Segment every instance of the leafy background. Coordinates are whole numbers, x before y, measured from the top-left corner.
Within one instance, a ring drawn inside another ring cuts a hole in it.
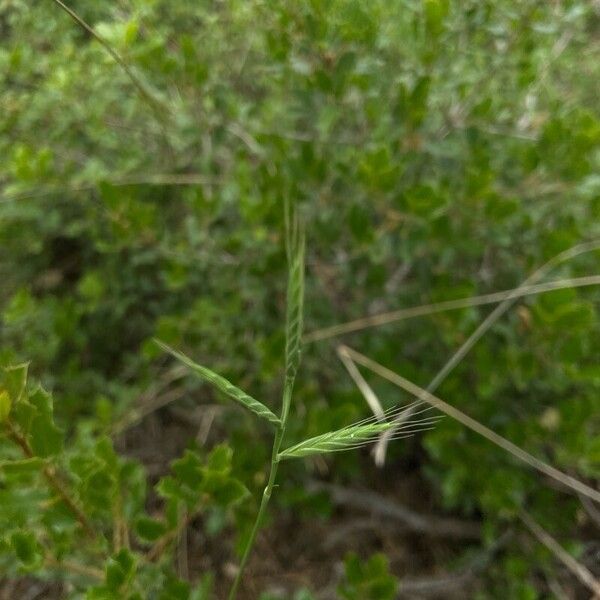
[[[103,47],[53,2],[1,0],[0,5],[0,156],[0,306],[0,355],[4,364],[31,360],[30,373],[54,393],[56,418],[73,452],[84,453],[89,440],[110,440],[140,478],[156,483],[186,448],[203,461],[217,444],[229,444],[232,477],[253,492],[231,508],[216,501],[188,527],[186,568],[178,575],[193,582],[212,573],[217,595],[226,589],[264,481],[270,434],[179,368],[150,341],[157,335],[274,407],[281,390],[286,269],[282,227],[283,197],[296,198],[308,231],[306,325],[308,331],[385,310],[512,288],[554,255],[578,243],[600,237],[600,116],[597,103],[600,15],[595,2],[479,1],[232,1],[128,0],[103,4],[75,1],[69,5],[126,60],[147,92],[145,97]],[[516,514],[522,506],[583,563],[597,571],[600,546],[591,510],[447,418],[431,432],[392,445],[385,468],[376,470],[367,451],[285,466],[273,511],[248,572],[246,596],[325,597],[339,586],[340,598],[392,597],[413,579],[475,571],[457,597],[516,598],[567,597],[585,597],[585,592],[524,529]],[[440,389],[440,396],[537,456],[591,483],[600,476],[598,290],[585,288],[524,299],[485,336]],[[484,306],[401,322],[347,336],[348,344],[419,383],[426,384],[490,310]],[[368,415],[366,406],[336,357],[334,340],[307,344],[296,390],[289,441],[337,428]],[[455,540],[400,531],[380,516],[364,530],[364,511],[339,506],[331,492],[314,492],[314,481],[376,491],[387,499],[431,514],[482,523],[477,539]],[[593,274],[599,254],[590,253],[557,268],[556,277]],[[398,390],[368,378],[385,406],[407,401]],[[3,587],[34,584],[7,563]],[[60,582],[42,592],[60,597],[79,592]],[[151,511],[156,501],[152,492],[137,504]],[[345,576],[338,567],[347,555]]]

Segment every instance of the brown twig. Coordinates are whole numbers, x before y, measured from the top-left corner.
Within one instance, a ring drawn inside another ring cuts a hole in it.
[[[588,498],[582,495],[578,495],[584,509],[592,522],[596,525],[596,527],[600,528],[600,511],[592,501]]]
[[[160,557],[170,543],[180,537],[184,529],[188,526],[198,513],[187,513],[184,518],[181,519],[176,528],[169,531],[159,538],[154,544],[150,550],[146,554],[144,559],[148,562],[154,562]]]
[[[475,522],[435,516],[418,513],[398,503],[371,491],[348,488],[333,484],[313,481],[308,484],[308,490],[328,492],[335,503],[367,511],[384,518],[392,519],[401,523],[413,531],[434,536],[474,539],[479,538],[481,534],[480,525]]]
[[[478,575],[483,572],[495,555],[503,548],[513,535],[513,532],[509,529],[502,534],[493,544],[461,570],[453,573],[436,577],[412,578],[405,578],[401,580],[398,598],[423,598],[427,597],[446,598],[455,593],[460,594],[459,598],[464,598],[465,588],[474,584]]]
[[[51,556],[45,556],[45,564],[50,568],[63,569],[74,574],[86,576],[98,580],[103,580],[105,575],[103,571],[99,569],[67,560],[59,561]]]
[[[83,511],[78,505],[76,501],[70,496],[63,483],[56,474],[55,470],[50,466],[46,465],[41,471],[48,484],[57,494],[74,515],[86,533],[90,537],[96,537],[96,532]],[[15,427],[10,420],[6,420],[6,425],[8,429],[9,436],[15,444],[19,446],[26,458],[34,458],[35,455],[27,440]]]

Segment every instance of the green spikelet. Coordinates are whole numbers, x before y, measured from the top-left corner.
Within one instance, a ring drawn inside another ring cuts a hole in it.
[[[268,409],[265,405],[253,398],[221,376],[207,368],[197,364],[184,354],[176,350],[159,340],[155,339],[155,342],[163,349],[198,374],[205,380],[222,392],[238,402],[259,416],[276,425],[280,425],[280,419]]]
[[[286,379],[294,381],[300,362],[301,341],[303,326],[304,275],[304,257],[305,243],[304,234],[299,224],[297,214],[294,210],[290,216],[289,204],[286,204],[286,244],[288,264],[287,306],[286,315]]]
[[[299,443],[279,453],[278,458],[282,460],[296,458],[300,458],[320,454],[351,449],[367,444],[372,441],[381,433],[385,432],[393,427],[393,423],[368,423],[370,424],[351,425],[336,431],[326,433],[309,439]]]

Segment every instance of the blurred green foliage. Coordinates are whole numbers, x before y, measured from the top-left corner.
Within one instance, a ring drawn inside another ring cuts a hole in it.
[[[298,199],[307,229],[306,329],[311,330],[383,310],[510,288],[555,254],[586,239],[600,238],[600,120],[596,83],[600,77],[599,14],[591,2],[404,0],[399,2],[342,0],[187,2],[156,0],[68,4],[125,58],[162,110],[148,103],[101,45],[51,2],[0,1],[0,185],[0,362],[7,365],[30,359],[34,375],[59,396],[56,427],[46,393],[30,397],[35,415],[29,425],[36,461],[65,456],[79,495],[99,524],[109,517],[111,494],[120,477],[127,478],[133,517],[143,504],[141,468],[115,455],[109,437],[118,425],[127,424],[151,389],[158,404],[174,387],[172,366],[150,341],[155,335],[209,366],[273,408],[281,390],[285,280],[282,198]],[[588,289],[557,292],[524,300],[486,336],[440,389],[440,396],[536,455],[589,480],[600,477],[598,291]],[[439,507],[484,519],[487,545],[513,520],[516,507],[526,504],[536,519],[566,541],[577,537],[578,500],[548,489],[539,478],[447,418],[415,443],[393,445],[388,461],[418,455]],[[427,383],[488,310],[472,308],[353,334],[348,343],[419,383]],[[290,441],[333,430],[365,416],[367,410],[326,341],[305,346],[291,423]],[[255,490],[262,486],[269,443],[262,428],[237,408],[222,404],[210,442],[230,441],[234,479]],[[23,566],[36,564],[39,548],[36,504],[46,496],[33,485],[0,492],[24,495],[5,501],[26,511],[1,531]],[[490,574],[491,597],[502,597],[506,581],[521,581],[513,598],[541,595],[534,572],[550,560],[514,543]],[[301,488],[304,477],[318,467],[310,462],[288,467],[281,496],[298,510],[328,512]],[[183,408],[219,402],[200,381],[185,377],[176,399]],[[158,489],[167,503],[195,504],[203,490],[190,489],[185,480],[164,480]],[[113,556],[104,587],[128,582],[137,562],[130,555]],[[598,253],[579,257],[555,270],[556,277],[594,274]],[[332,476],[344,482],[358,477],[362,463],[349,454],[329,462]],[[150,539],[175,522],[172,507],[163,521],[135,520],[140,539]],[[51,536],[73,531],[72,519],[57,508],[60,524],[38,524]],[[202,458],[191,453],[173,467],[182,474],[203,471]],[[395,389],[371,380],[386,407],[404,400]],[[0,394],[0,418],[8,414],[8,395]],[[251,509],[238,518],[243,539]]]
[[[143,599],[201,600],[210,596],[211,581],[208,573],[194,588],[177,577],[165,555],[188,523],[200,515],[222,513],[221,526],[213,529],[212,535],[217,535],[233,510],[248,494],[246,487],[231,474],[232,450],[224,445],[217,445],[204,460],[197,451],[189,450],[171,465],[171,474],[161,478],[155,487],[164,504],[158,517],[146,514],[147,491],[145,470],[137,462],[119,457],[107,436],[95,437],[88,423],[81,422],[68,449],[63,449],[63,433],[54,423],[52,397],[41,388],[27,385],[27,365],[19,365],[4,370],[0,379],[3,398],[8,398],[8,408],[0,424],[0,495],[3,509],[0,518],[0,567],[2,574],[50,573],[59,578],[67,574],[72,584],[68,597],[92,600]]]
[[[362,564],[357,555],[353,554],[347,557],[345,561],[345,582],[341,584],[338,591],[341,597],[347,600],[395,600],[399,582],[389,572],[388,562],[385,556],[381,554],[374,555]]]

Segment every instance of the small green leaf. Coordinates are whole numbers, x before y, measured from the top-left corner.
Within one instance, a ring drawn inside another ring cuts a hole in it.
[[[230,507],[240,502],[249,495],[248,489],[239,481],[235,479],[229,479],[213,491],[213,497],[218,504],[225,507]]]
[[[4,422],[8,417],[10,413],[12,404],[11,399],[9,394],[5,389],[0,392],[0,423]]]
[[[41,549],[34,535],[28,531],[20,530],[13,533],[10,539],[10,542],[15,553],[20,562],[27,567],[33,566],[41,556]]]
[[[165,534],[168,529],[166,524],[161,521],[145,516],[140,516],[135,523],[135,531],[137,535],[141,540],[149,542],[155,541],[163,535]]]
[[[233,452],[231,448],[225,444],[220,444],[212,450],[208,458],[207,469],[211,471],[224,474],[230,473],[232,456]]]
[[[8,392],[14,404],[18,403],[22,399],[26,389],[28,367],[30,363],[23,363],[13,366],[9,366],[4,369],[4,386]]]
[[[203,478],[203,471],[202,464],[197,454],[189,450],[185,450],[184,456],[172,462],[171,468],[179,481],[194,490],[199,488]]]
[[[26,459],[0,463],[0,469],[8,475],[24,475],[39,471],[44,467],[44,461],[38,457],[33,457]]]
[[[425,17],[428,33],[435,37],[442,33],[443,29],[444,20],[448,14],[449,8],[448,0],[425,0],[424,3]]]
[[[136,568],[136,562],[132,553],[124,549],[109,559],[106,568],[106,586],[113,591],[117,592],[124,586],[129,583],[135,574]]]
[[[42,457],[46,457],[56,455],[62,450],[63,440],[63,433],[53,422],[41,417],[35,417],[31,425],[30,434],[30,441],[31,447],[35,454]]]
[[[350,554],[345,561],[345,580],[338,589],[339,594],[346,600],[393,600],[396,596],[398,588],[398,580],[390,572],[387,558],[382,554],[376,554],[372,556],[365,562],[361,562],[356,554]]]
[[[177,579],[172,576],[168,576],[159,595],[158,600],[190,600],[190,586],[187,582]]]
[[[278,417],[263,404],[250,396],[221,376],[207,368],[195,363],[188,357],[182,353],[177,351],[159,340],[155,340],[158,345],[164,350],[169,353],[198,374],[204,379],[219,390],[235,400],[259,416],[266,419],[275,425],[279,425],[280,421]]]

